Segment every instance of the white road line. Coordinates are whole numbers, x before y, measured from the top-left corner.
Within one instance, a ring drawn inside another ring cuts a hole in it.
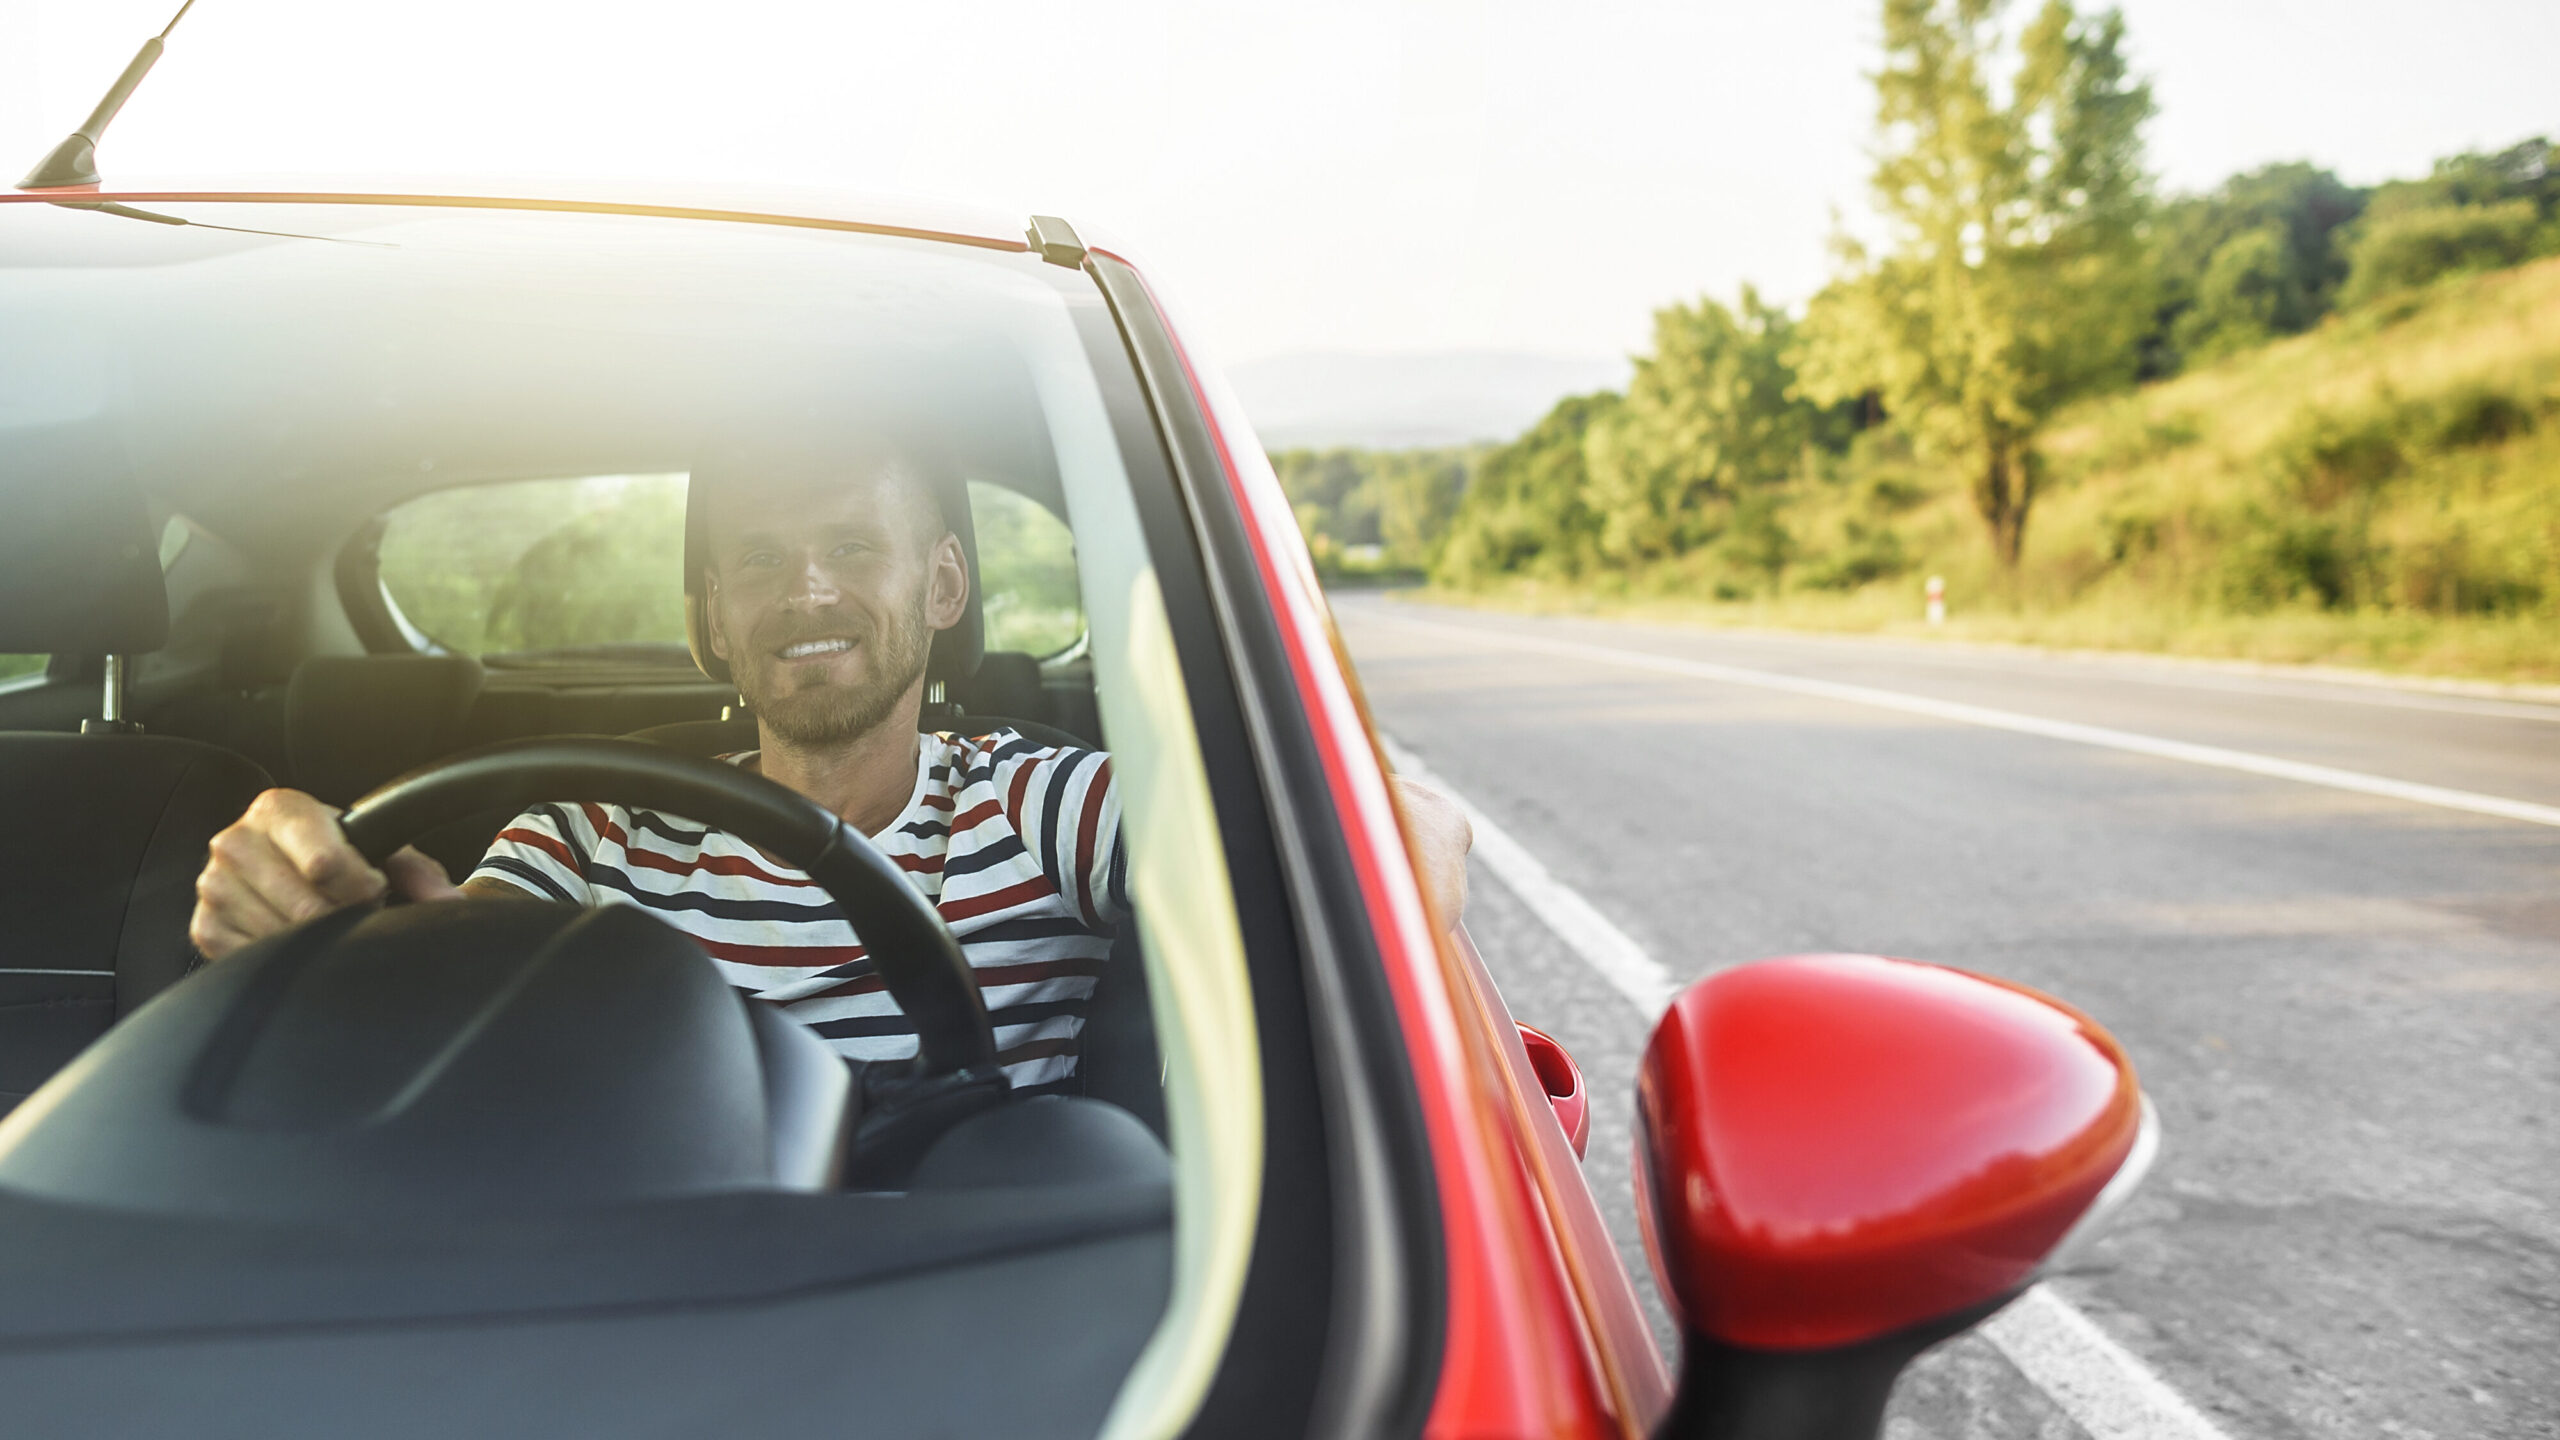
[[[1869,687],[1634,650],[1569,642],[1396,616],[1389,623],[1467,639],[1488,645],[1808,696],[1980,726],[2527,823],[2560,827],[2560,807],[2399,780],[2304,762]]]
[[[2095,1440],[2226,1440],[2224,1434],[2133,1354],[2115,1342],[2066,1299],[2039,1284],[1994,1317],[1981,1331],[2028,1378]],[[1392,737],[1381,735],[1381,743],[1397,773],[1427,785],[1457,805],[1473,826],[1473,854],[1566,945],[1633,1005],[1648,1027],[1659,1017],[1677,988],[1671,972],[1554,874],[1509,832]]]
[[[2047,1286],[2037,1285],[1985,1323],[1980,1332],[2092,1437],[2156,1437],[2160,1440],[2222,1440],[2223,1431],[2076,1308]]]

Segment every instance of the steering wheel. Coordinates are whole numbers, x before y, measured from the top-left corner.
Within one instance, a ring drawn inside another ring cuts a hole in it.
[[[585,737],[505,742],[457,755],[391,780],[354,803],[339,821],[350,843],[377,867],[399,848],[436,827],[491,809],[519,810],[539,802],[588,800],[663,810],[727,832],[804,871],[842,909],[889,993],[915,1027],[919,1042],[919,1079],[993,1070],[997,1054],[989,1016],[969,964],[939,912],[864,835],[810,799],[758,774],[637,741]]]

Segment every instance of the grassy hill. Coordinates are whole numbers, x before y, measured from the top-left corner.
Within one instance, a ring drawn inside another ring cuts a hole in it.
[[[2519,680],[2560,680],[2560,258],[2457,279],[2331,317],[2316,329],[2063,414],[2041,437],[2044,471],[2018,571],[2002,572],[1959,480],[1871,431],[1843,457],[1819,456],[1783,494],[1786,565],[1765,583],[1737,584],[1725,556],[1705,551],[1633,573],[1585,575],[1568,581],[1509,580],[1449,595],[1475,603],[1643,613],[1729,624],[1773,624],[2362,666]],[[1946,576],[1952,613],[1942,630],[1921,623],[1922,578]]]

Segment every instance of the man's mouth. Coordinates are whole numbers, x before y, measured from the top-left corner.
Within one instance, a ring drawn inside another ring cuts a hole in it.
[[[847,637],[827,637],[806,640],[787,645],[775,652],[779,658],[786,660],[798,660],[848,651],[853,647],[853,642]]]

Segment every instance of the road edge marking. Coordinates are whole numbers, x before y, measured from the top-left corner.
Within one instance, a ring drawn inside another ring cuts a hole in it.
[[[1979,1332],[2092,1437],[2157,1437],[2161,1440],[2228,1440],[2220,1428],[2079,1309],[2047,1285],[2039,1283],[1984,1323]]]
[[[1395,616],[1387,623],[1470,638],[1490,645],[1843,702],[2339,790],[2550,827],[2560,827],[2560,807],[2407,781],[2305,762],[1870,687],[1706,661]]]
[[[2065,1298],[2039,1283],[1981,1326],[1980,1332],[2034,1385],[2095,1440],[2229,1440],[2138,1357],[2115,1341]],[[1472,853],[1557,938],[1635,1008],[1648,1027],[1657,1021],[1678,987],[1669,970],[1575,890],[1563,882],[1501,825],[1397,740],[1381,732],[1380,744],[1397,774],[1427,786],[1458,807],[1473,828]]]

